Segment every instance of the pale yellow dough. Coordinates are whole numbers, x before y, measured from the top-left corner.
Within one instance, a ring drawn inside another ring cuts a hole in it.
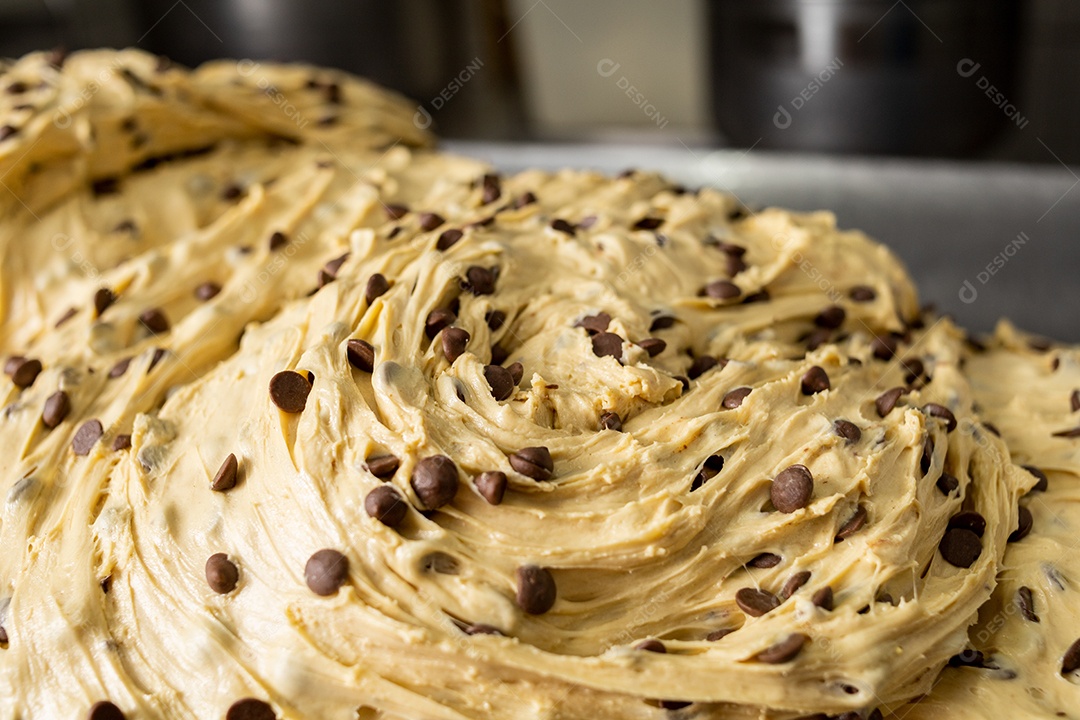
[[[220,718],[241,697],[265,699],[281,718],[763,718],[872,709],[928,693],[947,659],[968,647],[968,629],[994,589],[1019,499],[1033,483],[973,410],[962,334],[946,319],[921,326],[914,288],[895,256],[857,232],[838,231],[831,215],[768,210],[743,217],[730,197],[708,190],[686,194],[649,172],[613,179],[587,172],[527,173],[502,179],[499,199],[483,203],[483,163],[431,151],[406,102],[332,71],[220,63],[193,71],[156,69],[156,59],[134,51],[76,54],[57,72],[38,54],[7,68],[1,83],[25,77],[33,112],[0,95],[19,132],[0,143],[0,293],[2,354],[40,359],[45,368],[28,389],[3,380],[0,621],[10,641],[0,652],[0,718],[83,717],[93,702],[109,699],[131,718]],[[408,479],[418,460],[439,453],[455,460],[462,484],[452,504],[424,515]],[[367,470],[367,458],[389,452],[402,459],[391,482],[411,504],[406,521],[392,530],[367,515],[363,498],[382,483]],[[988,520],[980,556],[967,570],[947,564],[937,548],[951,516],[974,509]],[[515,570],[526,563],[550,567],[559,595],[550,612],[529,616],[515,604]],[[810,505],[787,515],[770,507],[769,486],[776,473],[796,463],[808,466],[816,481]],[[304,582],[304,563],[320,548],[334,548],[349,557],[349,581],[331,598],[315,595]],[[635,343],[655,335],[668,344],[656,358],[626,341],[621,362],[596,355],[579,319],[610,313],[610,330]],[[456,325],[471,334],[466,352],[451,365],[423,330],[429,312],[459,299]],[[271,402],[267,383],[283,368],[314,373],[313,389],[302,414],[283,413]],[[811,578],[794,596],[763,617],[748,617],[733,600],[741,587],[777,591],[800,570]],[[495,344],[524,367],[513,397],[497,403],[483,374]],[[552,481],[537,482],[513,471],[507,456],[526,446],[548,446],[555,461]],[[240,568],[237,589],[219,596],[208,587],[203,564],[222,551]],[[475,474],[506,471],[510,484],[502,505],[487,504],[471,483]],[[818,313],[839,304],[847,318],[816,350],[805,350]],[[778,665],[754,657],[794,632],[810,638],[797,658]],[[461,284],[469,267],[499,267],[495,294],[473,297]],[[371,375],[350,367],[344,346],[354,337],[374,344],[377,365]],[[907,380],[916,358],[925,368],[891,412],[880,418],[874,398]],[[71,413],[52,431],[40,421],[45,400],[59,388],[70,396]],[[240,483],[225,494],[210,490],[211,479],[230,452],[239,459]],[[72,453],[74,432],[92,417],[106,430],[85,458]],[[698,296],[708,282],[729,279],[740,287],[740,299],[722,302]],[[826,370],[832,389],[806,397],[799,379],[814,364]],[[172,327],[155,336],[137,320],[146,309],[162,308]],[[706,354],[730,360],[683,385],[693,358]],[[692,492],[693,478],[712,454],[724,456],[724,470]],[[875,359],[871,341],[901,335],[898,360]],[[929,401],[949,407],[960,422],[954,431],[922,410]],[[715,242],[744,246],[746,268],[730,278],[730,258]],[[368,304],[364,286],[374,272],[389,278],[390,291]],[[849,446],[832,428],[838,418],[858,424],[862,440]],[[335,280],[318,289],[319,268],[348,252]],[[867,523],[840,543],[834,537],[862,505]],[[835,592],[835,610],[817,609],[809,598],[827,584]],[[737,410],[721,406],[727,391],[754,388]],[[92,299],[101,287],[118,298],[98,318]],[[463,228],[463,238],[444,252],[436,249],[442,231]],[[197,300],[194,289],[209,280],[223,287],[210,301]],[[623,418],[623,432],[598,429],[605,410]],[[421,229],[420,212],[438,213],[446,222],[429,232]],[[633,649],[650,637],[665,642],[666,655]],[[772,569],[747,566],[763,552],[782,556]],[[135,171],[147,158],[205,151]],[[943,470],[960,481],[949,496],[936,487]],[[678,317],[673,327],[649,331],[657,312]],[[463,633],[472,622],[494,626],[503,636]],[[853,286],[872,286],[874,301],[851,301]],[[586,226],[571,234],[550,227],[555,218]],[[679,711],[658,708],[655,698],[694,703]],[[484,320],[492,309],[507,315],[496,331]],[[925,473],[920,463],[928,435],[935,447]],[[110,379],[110,367],[130,356],[127,373]],[[656,229],[633,228],[645,217],[664,219]],[[131,434],[131,449],[111,449],[120,434]],[[767,287],[768,301],[739,302]],[[104,72],[96,93],[81,89]]]

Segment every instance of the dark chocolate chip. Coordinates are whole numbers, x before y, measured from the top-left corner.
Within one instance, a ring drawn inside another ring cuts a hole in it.
[[[546,613],[554,606],[557,595],[557,590],[554,578],[548,569],[534,565],[523,565],[516,570],[517,584],[516,601],[519,607],[527,613],[536,615]]]
[[[860,441],[862,433],[858,426],[848,420],[838,419],[833,423],[834,432],[839,436],[844,438],[848,444],[854,444]]]
[[[504,324],[507,318],[506,313],[500,310],[490,310],[485,315],[485,320],[489,328],[494,331],[500,329]]]
[[[440,251],[445,251],[449,249],[462,239],[464,233],[461,229],[452,228],[444,231],[439,235],[436,244],[436,249]]]
[[[349,559],[339,551],[332,549],[321,549],[310,557],[305,566],[305,580],[308,587],[316,594],[320,596],[333,596],[348,579]]]
[[[11,377],[15,372],[26,360],[23,356],[11,356],[5,361],[4,368],[4,373]]]
[[[849,297],[856,302],[870,302],[876,299],[876,292],[873,288],[863,285],[852,287],[849,293]]]
[[[826,611],[832,611],[834,606],[834,594],[831,586],[824,586],[813,593],[811,600],[814,605]]]
[[[1008,542],[1017,542],[1025,538],[1031,532],[1033,525],[1033,517],[1031,512],[1026,506],[1019,506],[1018,513],[1018,527],[1009,535]]]
[[[1080,411],[1080,389],[1078,389],[1073,391],[1070,397],[1070,401],[1071,411],[1074,412]]]
[[[1080,668],[1080,639],[1076,639],[1067,650],[1063,657],[1061,671],[1061,675],[1067,675]]]
[[[27,388],[33,385],[34,382],[43,369],[42,363],[36,359],[22,359],[16,363],[10,375],[13,382],[18,388]]]
[[[308,377],[300,373],[290,370],[286,370],[277,373],[271,379],[269,385],[270,396],[275,405],[285,412],[290,413],[299,413],[304,410],[308,396],[312,388],[312,384]]]
[[[585,329],[591,335],[605,332],[608,328],[611,321],[611,316],[605,312],[600,312],[595,315],[585,316],[575,324],[575,327],[580,327]]]
[[[657,338],[647,338],[638,342],[637,345],[646,351],[650,357],[654,357],[662,353],[666,348],[667,344],[664,340]]]
[[[622,421],[618,414],[610,411],[605,411],[600,415],[599,422],[599,427],[602,429],[611,430],[621,432],[623,428]]]
[[[793,595],[811,579],[811,571],[800,571],[791,576],[785,583],[780,592],[778,597],[782,602],[788,599]]]
[[[364,505],[367,514],[388,527],[395,527],[401,523],[406,516],[408,508],[404,499],[392,485],[380,485],[367,494]]]
[[[208,585],[215,592],[219,594],[226,594],[232,592],[238,584],[239,574],[237,566],[231,561],[225,553],[215,553],[209,557],[205,565],[205,574]]]
[[[839,529],[835,537],[836,541],[841,541],[849,537],[857,532],[865,525],[867,518],[867,510],[863,505],[859,505],[850,519],[847,520]]]
[[[897,339],[891,336],[875,336],[871,344],[872,353],[874,357],[880,360],[889,360],[895,356],[897,348]]]
[[[491,360],[493,365],[501,365],[509,356],[509,350],[499,344],[495,344],[491,346]]]
[[[474,478],[474,484],[481,496],[491,505],[498,505],[502,502],[508,483],[507,476],[502,471],[488,471],[482,473]]]
[[[139,317],[140,323],[153,333],[157,334],[166,332],[170,329],[170,324],[167,317],[160,308],[151,308],[142,312]]]
[[[953,412],[946,407],[936,403],[928,403],[923,407],[923,411],[930,416],[944,420],[946,424],[946,428],[947,432],[952,432],[957,426],[957,420]]]
[[[623,352],[623,340],[618,334],[607,332],[602,332],[592,336],[592,348],[595,355],[599,357],[611,356],[617,360],[621,359]]]
[[[197,299],[204,302],[210,300],[221,292],[221,285],[211,281],[206,281],[196,287],[194,293]]]
[[[289,241],[288,235],[280,231],[275,231],[270,237],[268,242],[269,250],[271,251],[275,251],[285,246]]]
[[[429,212],[424,212],[419,214],[419,223],[422,230],[427,231],[432,231],[444,224],[445,221],[443,217],[435,213]]]
[[[771,295],[767,289],[763,288],[762,289],[745,297],[742,304],[749,304],[763,302],[767,302],[771,299]]]
[[[365,289],[365,297],[366,303],[370,306],[376,298],[380,297],[386,293],[389,289],[390,285],[386,277],[378,272],[369,277]]]
[[[737,591],[735,598],[737,605],[747,614],[754,617],[760,617],[780,606],[780,600],[771,593],[760,589],[752,588],[742,588]]]
[[[667,652],[666,647],[661,640],[654,639],[647,639],[634,645],[634,649],[649,652],[664,654]]]
[[[1046,491],[1048,488],[1048,477],[1042,470],[1030,465],[1023,465],[1022,467],[1037,478],[1038,478],[1038,482],[1032,487],[1031,491]]]
[[[981,538],[984,535],[987,525],[985,518],[979,513],[974,511],[963,511],[954,515],[949,519],[947,527],[950,529],[957,528],[961,528],[969,530]]]
[[[1016,597],[1016,602],[1024,618],[1030,622],[1039,623],[1040,619],[1035,611],[1035,603],[1032,589],[1026,586],[1023,586],[1018,589]]]
[[[756,556],[746,563],[749,566],[764,569],[775,567],[782,561],[782,557],[776,554],[765,552]]]
[[[707,635],[705,639],[710,642],[716,642],[735,631],[731,628],[723,628],[712,631]]]
[[[649,331],[654,332],[663,329],[667,329],[675,325],[676,319],[674,316],[670,315],[661,314],[654,317],[651,321]]]
[[[221,197],[224,200],[231,201],[239,198],[244,194],[244,190],[239,184],[231,183],[222,188]]]
[[[238,462],[235,454],[230,453],[226,458],[212,480],[211,485],[212,490],[220,492],[224,492],[233,489],[237,483],[238,473]]]
[[[154,349],[147,367],[147,373],[149,373],[165,356],[167,352],[164,348],[159,348]]]
[[[433,339],[442,330],[455,322],[457,319],[456,313],[447,308],[437,308],[429,313],[425,321],[425,333],[429,339]]]
[[[1080,437],[1080,427],[1077,427],[1055,432],[1053,434],[1054,437],[1071,438],[1075,438]]]
[[[497,276],[497,269],[491,269],[478,266],[470,266],[466,272],[466,280],[465,287],[475,296],[479,296],[490,295],[494,293]]]
[[[391,478],[396,472],[400,465],[400,461],[395,455],[388,454],[369,457],[366,461],[366,465],[369,472],[376,477],[385,480]]]
[[[383,208],[390,220],[398,220],[405,216],[410,211],[406,206],[398,204],[384,204]]]
[[[246,698],[234,702],[229,708],[226,714],[226,720],[276,720],[277,717],[270,705],[264,701],[252,698]]]
[[[451,459],[442,455],[434,455],[421,460],[416,464],[411,477],[411,485],[422,505],[424,510],[434,510],[451,502],[457,492],[459,483],[457,467]]]
[[[740,387],[726,393],[721,404],[724,409],[735,409],[741,406],[746,397],[752,392],[752,388],[748,387]]]
[[[732,282],[725,280],[717,280],[709,283],[702,289],[701,294],[712,299],[725,300],[736,298],[740,296],[742,292],[740,288]]]
[[[987,668],[984,655],[981,651],[969,648],[950,658],[948,665],[951,667],[962,667]]]
[[[932,435],[927,434],[924,438],[922,453],[920,459],[920,468],[924,476],[929,470],[933,463],[935,444]]]
[[[72,307],[67,310],[59,317],[54,325],[54,328],[58,328],[75,316],[78,312],[76,308]]]
[[[757,661],[769,664],[781,664],[789,662],[799,655],[809,638],[803,633],[793,633],[783,640],[758,653],[755,657]]]
[[[131,434],[119,434],[116,435],[112,444],[112,449],[115,451],[121,451],[131,447]]]
[[[573,236],[576,234],[576,229],[574,225],[564,219],[555,219],[550,222],[550,227],[557,231]]]
[[[803,395],[812,395],[830,389],[831,386],[829,378],[825,370],[819,366],[816,365],[809,368],[803,375],[801,379],[801,391]]]
[[[443,330],[441,334],[441,343],[444,354],[448,361],[452,363],[461,355],[464,353],[470,338],[469,333],[461,328],[449,327]]]
[[[821,328],[832,329],[837,329],[841,327],[846,317],[846,312],[842,307],[835,305],[824,308],[814,319],[814,324]]]
[[[820,328],[807,335],[805,339],[807,351],[811,352],[817,349],[826,343],[829,342],[832,336],[832,331]]]
[[[109,701],[100,701],[92,705],[87,715],[87,720],[125,720],[125,714],[113,703]]]
[[[369,342],[359,339],[349,339],[346,348],[348,362],[351,366],[364,372],[370,373],[374,370],[375,354],[375,349]]]
[[[942,473],[941,477],[937,480],[936,485],[940,492],[947,496],[958,489],[960,484],[958,479],[954,476],[947,473]]]
[[[482,177],[481,184],[482,191],[481,196],[482,204],[489,204],[499,199],[501,195],[501,190],[500,179],[498,175],[490,174],[486,174]]]
[[[663,224],[664,220],[663,218],[645,216],[633,223],[632,228],[639,230],[652,230],[658,228]]]
[[[875,400],[875,405],[878,415],[883,418],[889,414],[896,406],[900,398],[904,394],[905,389],[901,387],[895,387],[879,395]]]
[[[709,370],[721,364],[717,358],[710,355],[703,355],[694,359],[687,372],[690,379],[695,379],[699,377]]]
[[[939,549],[944,559],[952,565],[961,568],[969,568],[978,558],[981,554],[982,549],[981,540],[977,534],[966,528],[953,528],[947,530],[939,545]]]
[[[513,380],[513,377],[509,370],[499,365],[491,364],[485,366],[484,370],[484,374],[492,393],[492,395],[496,401],[502,401],[508,399],[514,392],[516,385]]]
[[[791,513],[807,506],[812,496],[814,486],[812,474],[806,466],[797,463],[785,469],[776,475],[771,484],[770,497],[775,508],[781,512]]]
[[[519,362],[515,362],[507,366],[506,370],[510,373],[512,381],[515,387],[519,385],[522,379],[524,370],[523,365]]]
[[[72,447],[75,454],[79,456],[87,456],[103,435],[103,427],[100,421],[96,419],[90,419],[83,423],[77,431],[72,441]]]
[[[528,191],[515,199],[513,203],[513,208],[518,209],[537,202],[538,201],[536,196],[532,191]]]
[[[551,479],[554,469],[553,460],[547,447],[541,446],[534,446],[521,449],[509,456],[509,461],[514,470],[537,481],[545,481]]]

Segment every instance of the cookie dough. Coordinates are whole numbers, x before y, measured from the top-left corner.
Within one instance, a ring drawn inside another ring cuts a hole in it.
[[[82,717],[104,701],[131,717],[232,717],[431,718],[764,717],[870,710],[929,692],[943,665],[968,647],[968,629],[993,590],[1022,495],[1036,482],[979,421],[962,368],[964,336],[948,322],[922,318],[911,282],[893,254],[823,213],[750,212],[716,191],[688,192],[649,172],[615,178],[570,171],[500,177],[479,162],[430,151],[405,102],[327,70],[220,63],[191,72],[130,51],[22,59],[1,80],[24,83],[31,110],[2,109],[14,127],[0,143],[0,173],[12,192],[0,200],[5,385],[0,475],[7,484],[0,530],[0,717]],[[299,126],[284,102],[313,120]]]

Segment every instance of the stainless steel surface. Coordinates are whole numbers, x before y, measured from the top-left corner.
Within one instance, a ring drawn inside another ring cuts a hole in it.
[[[1026,329],[1065,341],[1080,342],[1080,186],[1080,168],[849,158],[625,146],[532,145],[459,142],[446,144],[446,149],[485,159],[507,173],[529,167],[550,168],[573,167],[615,172],[630,167],[657,169],[689,187],[711,186],[732,192],[751,207],[774,205],[801,210],[831,209],[842,227],[859,228],[892,247],[906,263],[920,290],[921,298],[952,314],[962,325],[979,331],[991,330],[998,317],[1007,316]]]

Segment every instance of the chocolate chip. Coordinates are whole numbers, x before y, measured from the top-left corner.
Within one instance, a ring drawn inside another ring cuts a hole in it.
[[[500,329],[503,325],[507,317],[505,312],[498,310],[490,310],[485,315],[485,320],[489,328],[494,331]]]
[[[591,335],[605,332],[608,328],[611,321],[611,316],[605,312],[601,312],[594,315],[586,316],[575,323],[575,327],[580,327],[585,329]]]
[[[142,312],[139,317],[139,321],[149,330],[153,333],[157,334],[166,332],[170,329],[170,324],[164,312],[159,308],[151,308]]]
[[[1023,465],[1022,467],[1037,478],[1038,478],[1038,482],[1032,487],[1031,491],[1046,491],[1048,488],[1048,477],[1042,470],[1030,465]]]
[[[602,332],[592,336],[592,348],[595,355],[599,357],[611,356],[617,360],[621,359],[623,352],[623,340],[618,334],[607,332]]]
[[[500,344],[495,344],[491,346],[491,360],[493,365],[501,365],[509,356],[509,351]]]
[[[808,335],[805,339],[807,351],[810,352],[817,349],[826,343],[829,342],[832,336],[832,331],[825,329],[818,329]]]
[[[437,308],[429,313],[425,321],[425,333],[429,339],[434,339],[435,336],[446,327],[454,323],[457,319],[456,313],[447,308]]]
[[[383,207],[387,215],[390,220],[396,220],[400,219],[410,211],[406,206],[398,204],[384,204]]]
[[[327,262],[320,271],[319,276],[319,288],[336,279],[340,269],[350,256],[350,253],[346,253]]]
[[[506,367],[506,370],[510,373],[512,381],[515,387],[519,385],[522,379],[524,370],[523,365],[519,362],[515,362]]]
[[[374,370],[375,354],[375,349],[369,342],[359,339],[350,339],[347,343],[346,350],[348,362],[351,366],[364,372],[370,373]]]
[[[712,631],[706,635],[706,641],[715,642],[731,634],[735,630],[732,628],[724,628]]]
[[[638,230],[652,230],[661,226],[664,222],[664,218],[652,217],[644,217],[633,223],[632,228]]]
[[[369,472],[376,477],[385,480],[393,476],[396,472],[400,465],[400,461],[396,456],[388,454],[369,457],[366,461],[366,465]]]
[[[742,588],[736,592],[735,600],[738,606],[747,614],[754,617],[760,617],[779,607],[780,601],[776,596],[766,591],[754,588]]]
[[[435,455],[420,460],[416,465],[412,473],[411,482],[413,489],[425,510],[434,510],[451,502],[456,494],[459,484],[457,467],[451,459],[442,455]]]
[[[667,329],[675,325],[676,319],[675,317],[671,315],[659,314],[652,319],[649,330],[651,333],[662,329]]]
[[[955,567],[968,568],[978,559],[982,552],[981,540],[977,534],[966,528],[952,528],[947,530],[939,546],[939,550],[945,560]]]
[[[856,302],[870,302],[876,299],[876,292],[873,288],[863,285],[852,287],[849,293],[849,297]]]
[[[237,701],[231,705],[226,714],[226,720],[276,720],[277,717],[272,708],[268,703],[254,698],[246,698]]]
[[[865,525],[867,517],[867,511],[864,506],[859,505],[851,518],[846,521],[838,530],[835,539],[837,541],[841,541],[849,537],[857,532]]]
[[[1033,525],[1033,517],[1031,512],[1026,506],[1019,506],[1018,513],[1018,527],[1009,535],[1008,542],[1017,542],[1023,539],[1031,532]]]
[[[947,432],[953,431],[957,426],[957,420],[953,412],[946,407],[936,403],[928,403],[923,407],[923,411],[930,416],[942,419],[946,422],[946,428]]]
[[[470,338],[469,333],[461,328],[449,327],[443,330],[441,334],[441,343],[444,354],[448,361],[452,363],[461,355],[464,353]]]
[[[420,226],[423,231],[432,231],[444,224],[445,221],[443,217],[433,212],[423,212],[419,214],[419,222]]]
[[[829,377],[825,370],[819,366],[811,366],[803,375],[801,379],[801,391],[803,395],[810,395],[822,392],[831,388]]]
[[[77,431],[72,441],[72,447],[75,454],[79,456],[86,456],[103,435],[103,427],[100,421],[96,419],[90,419],[83,423]]]
[[[827,611],[832,611],[834,606],[834,594],[831,586],[824,586],[813,593],[811,600],[815,606]]]
[[[364,505],[367,514],[388,527],[395,527],[401,523],[406,516],[408,508],[404,499],[392,485],[381,485],[369,492],[365,499]]]
[[[883,418],[889,414],[896,406],[900,398],[904,394],[905,389],[901,387],[895,387],[879,395],[875,400],[875,405],[878,415]]]
[[[480,494],[490,505],[498,505],[502,502],[508,483],[507,476],[502,471],[488,471],[482,473],[474,478],[474,484]]]
[[[275,251],[285,246],[289,241],[288,237],[284,232],[276,231],[271,234],[268,244],[270,251]]]
[[[950,529],[955,528],[961,528],[969,530],[981,538],[984,535],[987,525],[985,518],[979,513],[974,511],[963,511],[954,515],[949,519],[947,527]]]
[[[528,205],[538,202],[536,195],[532,191],[528,191],[515,199],[512,205],[514,209],[519,209]]]
[[[125,720],[125,714],[113,703],[109,701],[98,701],[90,709],[87,716],[87,720]]]
[[[667,652],[666,647],[661,640],[654,639],[647,639],[634,645],[634,649],[649,652],[664,654]]]
[[[956,477],[946,473],[942,473],[941,477],[937,480],[936,485],[940,492],[947,496],[958,489],[960,484],[958,479]]]
[[[453,228],[443,231],[439,236],[436,243],[436,249],[440,251],[446,251],[462,239],[464,232],[459,229]]]
[[[846,317],[846,312],[842,307],[834,305],[825,308],[815,317],[814,324],[821,328],[834,329],[841,327]]]
[[[98,197],[118,193],[120,188],[120,179],[116,177],[105,177],[91,181],[91,190],[94,195]]]
[[[703,355],[694,359],[687,372],[690,379],[695,379],[699,377],[709,370],[721,364],[717,358],[709,355]]]
[[[332,549],[323,549],[316,552],[310,557],[305,566],[305,580],[308,587],[316,594],[320,596],[333,596],[347,580],[349,565],[348,558],[339,551]]]
[[[54,325],[54,328],[59,328],[65,323],[72,318],[77,314],[77,309],[73,307],[67,310],[59,317]]]
[[[495,364],[485,365],[484,374],[495,400],[500,402],[509,398],[514,392],[516,385],[511,374],[507,369]]]
[[[1034,610],[1035,604],[1032,589],[1026,586],[1022,586],[1017,590],[1016,602],[1024,618],[1030,622],[1039,623],[1040,619]]]
[[[555,219],[551,221],[550,226],[553,229],[571,236],[576,235],[576,229],[573,224],[563,219]]]
[[[839,436],[844,438],[848,444],[854,444],[860,441],[862,433],[858,426],[848,420],[838,419],[833,423],[834,432]]]
[[[546,481],[551,478],[554,470],[553,460],[547,447],[542,446],[524,447],[509,456],[509,461],[514,470],[521,474],[538,481]]]
[[[637,345],[646,351],[650,357],[654,357],[662,353],[666,348],[667,343],[663,340],[658,338],[647,338],[638,342]]]
[[[809,639],[804,633],[793,633],[783,640],[758,653],[754,659],[760,662],[770,664],[781,664],[789,662],[799,655],[804,646]]]
[[[712,299],[725,300],[732,299],[738,297],[742,292],[740,288],[732,282],[725,280],[717,280],[709,283],[702,289],[701,294]]]
[[[391,286],[385,276],[379,273],[375,273],[368,278],[365,289],[365,298],[366,302],[369,306],[379,297],[385,294]]]
[[[482,178],[481,183],[482,191],[481,196],[482,204],[489,204],[499,199],[501,195],[500,179],[497,175],[491,174],[485,174]]]
[[[312,388],[312,384],[306,376],[291,370],[286,370],[277,373],[271,379],[269,385],[270,396],[275,405],[287,413],[299,413],[304,410],[308,396]]]
[[[782,557],[773,553],[764,552],[758,555],[748,561],[747,565],[752,567],[764,569],[775,567],[782,561]]]
[[[112,444],[112,451],[121,451],[131,447],[131,434],[119,434],[116,435]]]
[[[34,382],[43,369],[42,363],[36,359],[21,359],[21,361],[16,363],[10,375],[13,382],[18,388],[27,388],[33,385]]]
[[[1063,657],[1061,671],[1061,675],[1067,675],[1080,668],[1080,638],[1069,647]]]
[[[211,483],[211,489],[220,492],[224,492],[233,489],[237,483],[238,471],[238,462],[235,454],[230,453],[226,458],[215,475]]]
[[[554,578],[548,569],[534,565],[523,565],[516,570],[517,582],[516,602],[521,609],[530,614],[544,614],[554,606],[557,595],[557,590]]]
[[[701,469],[696,476],[691,485],[691,493],[697,490],[701,487],[710,479],[718,474],[724,467],[724,459],[721,455],[715,454],[705,459]]]
[[[1073,412],[1080,411],[1080,389],[1078,389],[1073,391],[1070,398],[1071,410]]]
[[[1080,427],[1068,429],[1052,433],[1054,437],[1071,438],[1075,438],[1080,437]]]
[[[15,135],[19,132],[18,128],[9,124],[4,124],[6,125],[0,126],[0,142],[9,138]]]
[[[984,654],[980,651],[969,648],[949,659],[949,667],[962,667],[985,668],[987,667]]]
[[[612,430],[617,432],[621,432],[623,427],[622,421],[618,414],[610,411],[605,411],[600,415],[599,422],[600,429]]]
[[[895,356],[897,349],[897,339],[891,336],[875,336],[871,344],[872,353],[874,357],[880,360],[889,360]]]
[[[26,360],[23,356],[11,356],[5,361],[4,368],[4,373],[11,377],[15,372]]]
[[[243,188],[239,185],[235,183],[230,183],[223,188],[221,194],[221,199],[229,201],[236,200],[242,196],[244,192]]]
[[[490,269],[479,266],[470,266],[466,272],[466,280],[465,287],[475,296],[492,295],[495,291],[495,286],[497,275],[497,269]]]
[[[221,285],[211,281],[206,281],[196,287],[194,293],[197,299],[204,302],[210,300],[221,292]]]
[[[167,352],[164,348],[159,348],[154,349],[151,355],[151,358],[147,368],[147,373],[149,373],[165,356]]]
[[[215,592],[219,594],[226,594],[232,592],[238,584],[239,574],[237,566],[231,561],[225,553],[215,553],[209,557],[205,565],[205,574],[208,585]]]
[[[746,397],[752,392],[752,388],[748,387],[740,387],[726,393],[721,403],[722,407],[726,409],[735,409],[741,406]]]
[[[781,512],[791,513],[807,506],[811,498],[814,486],[812,474],[806,466],[797,463],[785,469],[776,475],[771,484],[770,497],[775,508]]]
[[[763,302],[767,302],[771,299],[771,295],[767,289],[763,288],[762,289],[745,297],[742,304],[749,304]]]
[[[791,597],[802,587],[808,582],[811,577],[811,571],[800,571],[791,576],[785,583],[780,592],[778,598],[783,601]]]
[[[920,459],[920,468],[924,476],[929,470],[933,463],[935,444],[932,435],[927,434],[924,438],[922,453]]]

